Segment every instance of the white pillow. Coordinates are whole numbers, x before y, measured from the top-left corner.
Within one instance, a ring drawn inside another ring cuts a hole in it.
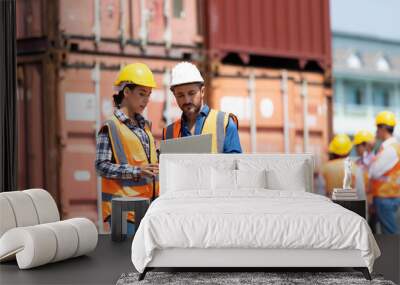
[[[184,164],[169,163],[167,172],[168,174],[167,187],[167,191],[181,191],[197,189],[211,189],[211,167],[207,166],[200,166],[196,165]]]
[[[301,191],[306,192],[306,182],[303,168],[302,166],[298,166],[288,171],[282,171],[275,169],[270,169],[266,171],[267,188],[273,190]]]
[[[278,190],[301,191],[307,191],[308,185],[309,183],[307,178],[309,171],[308,165],[306,161],[297,159],[287,159],[274,158],[270,159],[238,159],[238,170],[255,170],[266,169],[267,173],[266,172],[267,188],[269,189]]]
[[[267,188],[267,181],[266,170],[264,169],[262,170],[236,170],[237,182],[237,186],[239,189],[242,188]]]
[[[221,169],[212,167],[212,189],[215,190],[221,189],[228,190],[236,190],[237,188],[236,170],[228,169]]]

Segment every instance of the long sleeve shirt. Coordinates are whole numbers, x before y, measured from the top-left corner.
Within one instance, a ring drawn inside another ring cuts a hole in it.
[[[107,127],[103,127],[98,134],[96,142],[96,154],[95,167],[98,175],[110,179],[136,179],[140,176],[141,172],[140,168],[138,167],[127,164],[117,164],[112,149],[111,141],[109,137],[109,132]],[[136,134],[142,142],[147,156],[150,154],[150,144],[149,139],[144,129],[146,121],[140,114],[135,114],[135,120],[131,119],[120,110],[116,109],[114,114],[121,122],[128,126],[130,130]]]
[[[375,179],[380,177],[395,166],[398,163],[399,159],[395,148],[390,145],[398,142],[395,137],[391,137],[383,142],[381,146],[381,149],[376,156],[369,169],[369,177]]]

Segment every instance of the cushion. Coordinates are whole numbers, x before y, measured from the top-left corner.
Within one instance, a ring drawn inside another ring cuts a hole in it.
[[[50,193],[42,189],[30,189],[22,191],[22,192],[29,195],[33,202],[39,219],[39,224],[55,222],[60,220],[59,212],[56,204]]]
[[[277,158],[268,160],[256,159],[238,159],[238,170],[255,170],[266,169],[267,188],[275,190],[306,191],[309,187],[311,191],[311,185],[307,185],[313,181],[308,181],[309,169],[307,163],[301,159],[281,159]]]
[[[51,195],[46,191],[42,189],[28,189],[30,190],[5,192],[0,193],[0,210],[1,217],[5,217],[4,222],[0,223],[0,237],[8,230],[15,227],[31,226],[33,225],[58,221],[60,218],[58,210],[55,202]]]
[[[236,170],[237,182],[237,186],[239,189],[242,188],[267,188],[267,181],[266,170],[264,169],[262,170]]]
[[[85,254],[91,251],[96,247],[98,239],[98,233],[96,227],[90,220],[83,218],[76,218],[68,220],[51,223],[32,226],[14,228],[6,232],[0,239],[0,261],[9,260],[16,257],[18,265],[20,269],[27,269],[77,256]]]
[[[42,226],[49,228],[55,236],[58,246],[54,256],[50,262],[55,262],[69,258],[75,255],[76,251],[77,251],[79,239],[77,231],[72,229],[71,224],[64,222],[57,222],[45,224]]]
[[[35,206],[30,196],[22,191],[14,191],[12,192],[5,192],[1,193],[1,196],[7,199],[13,211],[15,218],[17,228],[18,227],[30,226],[38,224],[39,222],[38,216],[36,211]]]
[[[168,170],[167,191],[181,191],[197,189],[211,189],[211,167],[207,166],[202,166],[190,164],[186,164],[168,163]]]
[[[74,227],[77,232],[78,236],[79,243],[75,253],[73,257],[79,256],[87,253],[95,249],[97,244],[98,238],[98,232],[96,227],[93,222],[85,218],[75,218],[63,221],[63,222],[68,223]]]
[[[217,190],[222,189],[231,191],[237,189],[236,170],[226,169],[220,169],[212,167],[212,188],[213,190]]]
[[[306,185],[305,176],[302,167],[299,166],[287,172],[280,171],[276,169],[271,169],[266,171],[267,183],[267,188],[273,190],[301,191],[306,191]]]
[[[4,195],[1,195],[4,193],[0,193],[0,215],[1,219],[0,226],[0,237],[6,232],[11,229],[16,227],[16,220],[14,215],[13,210],[9,201]]]

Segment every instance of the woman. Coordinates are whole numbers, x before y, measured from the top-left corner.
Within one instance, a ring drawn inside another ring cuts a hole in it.
[[[116,108],[113,115],[104,124],[100,130],[97,139],[95,169],[102,179],[102,211],[103,221],[111,225],[111,201],[113,197],[130,196],[139,196],[153,199],[158,193],[158,163],[154,140],[150,128],[150,124],[141,114],[148,104],[151,92],[156,85],[152,72],[144,63],[134,63],[124,67],[120,72],[114,86],[119,94],[113,95],[114,103]],[[131,211],[128,215],[128,234],[134,234],[134,216]]]

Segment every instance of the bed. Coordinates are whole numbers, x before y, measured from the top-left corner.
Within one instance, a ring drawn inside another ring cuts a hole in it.
[[[241,154],[235,155],[213,154],[163,154],[160,158],[160,197],[151,204],[136,233],[132,245],[132,261],[136,269],[141,273],[138,279],[143,279],[148,271],[155,268],[210,267],[260,268],[281,267],[351,267],[362,271],[366,278],[370,280],[374,261],[381,254],[367,222],[362,217],[334,203],[330,199],[313,193],[313,180],[314,162],[311,154]]]

